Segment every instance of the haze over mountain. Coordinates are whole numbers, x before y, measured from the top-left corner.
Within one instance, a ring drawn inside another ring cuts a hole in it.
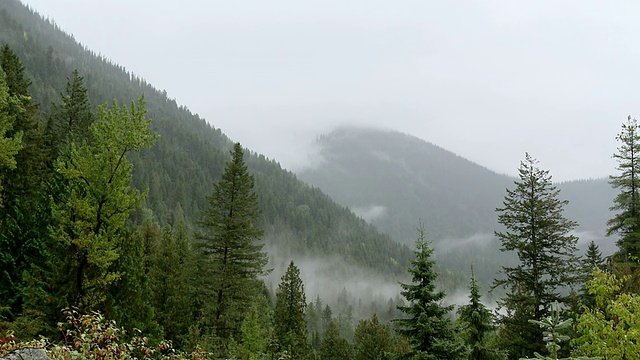
[[[50,17],[82,43],[140,75],[235,139],[292,169],[302,166],[306,147],[317,135],[345,122],[391,128],[428,140],[493,170],[515,176],[517,164],[526,150],[537,156],[559,181],[603,177],[611,172],[619,124],[637,107],[639,70],[634,59],[640,50],[635,34],[639,33],[638,3],[586,1],[576,4],[549,0],[493,2],[463,1],[459,2],[410,0],[402,3],[376,0],[301,2],[284,0],[246,1],[156,0],[151,7],[145,0],[23,0],[46,17]]]
[[[26,71],[32,82],[30,93],[39,104],[44,116],[51,111],[51,102],[58,102],[67,80],[76,68],[84,79],[93,106],[117,100],[120,104],[129,104],[144,93],[147,103],[148,116],[152,119],[152,128],[161,136],[152,148],[128,155],[133,165],[133,185],[139,189],[150,189],[144,205],[152,210],[161,225],[172,224],[182,212],[194,231],[207,203],[206,197],[222,173],[232,141],[218,128],[212,126],[197,115],[167,96],[166,91],[159,91],[143,79],[81,45],[55,25],[36,14],[16,0],[0,1],[0,44],[7,43],[24,63]],[[304,259],[315,263],[304,275],[309,282],[310,296],[316,295],[312,289],[339,289],[347,283],[340,275],[346,273],[364,273],[370,281],[361,281],[372,289],[382,289],[378,286],[383,280],[395,285],[399,276],[405,276],[406,267],[412,255],[409,248],[401,245],[331,200],[328,196],[296,179],[294,174],[281,168],[277,162],[250,151],[245,151],[246,162],[256,181],[255,187],[263,214],[259,224],[265,231],[264,240],[271,256],[271,266],[276,269],[272,276],[277,281],[283,266],[293,259]],[[134,217],[133,222],[141,222],[142,211]],[[386,300],[396,292],[384,294]]]
[[[323,190],[339,203],[350,208],[365,220],[407,245],[413,244],[419,220],[426,225],[429,237],[436,245],[438,262],[453,272],[464,272],[474,263],[483,281],[492,279],[504,261],[510,261],[510,257],[499,252],[499,246],[492,233],[499,229],[495,209],[501,206],[507,189],[512,187],[515,178],[497,173],[435,145],[404,133],[367,127],[345,126],[317,138],[312,165],[297,173],[299,178]],[[560,198],[570,200],[565,212],[567,217],[579,223],[577,231],[583,245],[593,240],[609,255],[615,250],[615,240],[604,236],[606,221],[612,216],[608,210],[616,193],[604,178],[559,183]]]

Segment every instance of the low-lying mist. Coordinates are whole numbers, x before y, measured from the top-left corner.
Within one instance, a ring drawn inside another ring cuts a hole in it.
[[[265,283],[275,291],[290,262],[293,261],[300,270],[300,276],[304,283],[307,302],[314,300],[318,295],[326,304],[337,304],[341,297],[347,294],[351,303],[376,301],[383,302],[396,297],[400,291],[399,281],[405,281],[405,279],[396,278],[392,275],[379,274],[354,264],[350,264],[348,260],[337,256],[329,257],[315,257],[303,255],[292,255],[281,252],[278,248],[265,246],[264,250],[269,254],[269,262],[267,266],[273,270],[265,279]]]
[[[340,256],[323,257],[301,254],[294,254],[288,249],[274,245],[267,245],[264,249],[269,255],[268,268],[273,270],[264,280],[268,287],[275,293],[289,263],[293,261],[300,270],[300,276],[304,283],[307,302],[313,302],[319,296],[324,304],[328,304],[336,315],[345,312],[350,305],[354,321],[371,316],[373,312],[389,311],[404,300],[400,294],[400,282],[410,282],[408,271],[405,276],[379,273],[355,264]],[[468,303],[469,292],[468,288],[473,265],[474,276],[480,284],[483,304],[492,309],[496,307],[496,301],[505,295],[505,289],[499,288],[489,291],[493,280],[500,277],[502,266],[517,266],[518,262],[517,255],[513,252],[500,252],[500,243],[493,234],[479,233],[465,238],[450,238],[433,245],[434,249],[432,259],[436,261],[435,267],[439,275],[437,281],[438,288],[444,290],[447,295],[442,304],[460,306]],[[578,254],[583,255],[590,241],[595,241],[605,256],[615,252],[615,241],[607,238],[602,234],[592,231],[577,231],[573,234],[579,237]]]

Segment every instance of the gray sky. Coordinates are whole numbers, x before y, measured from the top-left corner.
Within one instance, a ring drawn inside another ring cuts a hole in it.
[[[306,147],[316,135],[342,123],[368,124],[406,132],[436,144],[494,170],[514,175],[526,150],[540,160],[540,166],[550,170],[555,180],[600,177],[615,173],[615,137],[627,115],[640,116],[640,40],[640,1],[364,1],[326,0],[320,1],[84,0],[23,0],[45,17],[49,17],[78,40],[149,81],[247,147],[280,161],[288,169],[304,165]]]

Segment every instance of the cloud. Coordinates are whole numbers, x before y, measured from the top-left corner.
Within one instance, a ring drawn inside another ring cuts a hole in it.
[[[379,205],[368,205],[370,206],[354,207],[351,210],[358,216],[370,223],[373,221],[385,216],[387,212],[387,208],[383,206]]]

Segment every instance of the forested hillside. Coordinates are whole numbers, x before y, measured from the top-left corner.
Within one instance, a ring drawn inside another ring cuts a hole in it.
[[[45,116],[51,109],[50,103],[59,101],[67,79],[75,68],[84,77],[92,107],[117,99],[120,104],[128,104],[144,93],[147,101],[148,116],[153,119],[152,128],[161,136],[155,145],[131,156],[134,166],[133,185],[139,189],[150,189],[144,205],[153,211],[161,225],[171,223],[176,207],[180,206],[189,222],[193,224],[200,216],[213,183],[220,176],[231,142],[221,130],[214,127],[215,119],[203,120],[169,97],[165,91],[161,91],[126,70],[123,66],[111,63],[107,57],[94,53],[74,41],[73,37],[65,33],[54,24],[45,20],[15,0],[0,2],[0,43],[8,43],[23,62],[32,84],[29,90]],[[350,262],[369,268],[376,272],[398,274],[402,272],[410,256],[408,248],[399,246],[391,239],[357,218],[348,210],[336,204],[319,190],[312,188],[297,180],[295,175],[281,168],[278,163],[251,152],[247,162],[256,179],[256,188],[263,213],[260,223],[266,230],[265,238],[268,246],[280,249],[280,253],[287,256],[339,256]]]
[[[299,178],[323,190],[339,203],[350,208],[374,225],[407,245],[413,244],[415,234],[412,226],[418,217],[425,223],[429,239],[434,241],[439,266],[447,275],[451,290],[464,279],[471,265],[475,266],[477,278],[481,284],[488,285],[501,267],[514,261],[512,257],[499,251],[499,245],[492,233],[499,228],[495,209],[502,205],[505,189],[513,184],[515,178],[494,172],[435,145],[412,136],[393,131],[351,126],[339,128],[318,138],[314,162],[298,173]],[[604,235],[606,222],[611,216],[609,210],[616,192],[605,179],[564,182],[558,185],[561,198],[569,200],[566,210],[567,217],[578,222],[577,231],[581,238],[580,245],[583,252],[589,241],[595,240],[606,254],[615,252],[615,242]]]

